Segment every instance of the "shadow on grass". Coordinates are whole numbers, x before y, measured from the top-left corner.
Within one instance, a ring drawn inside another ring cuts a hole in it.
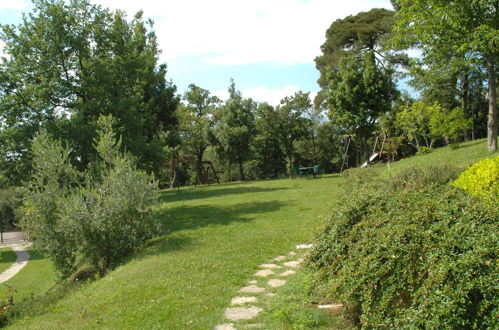
[[[188,206],[181,206],[172,208],[162,212],[158,213],[158,217],[162,223],[165,233],[170,233],[182,230],[191,229],[196,229],[211,225],[227,225],[234,222],[245,222],[253,220],[251,215],[256,215],[275,211],[288,204],[280,201],[269,201],[267,202],[255,202],[241,203],[229,206],[216,206],[210,205]]]
[[[16,260],[16,254],[9,248],[2,248],[6,250],[0,251],[0,264],[8,263],[11,264]]]
[[[139,255],[135,256],[135,258],[141,258],[153,255],[161,254],[175,251],[183,249],[190,245],[192,239],[186,236],[179,233],[169,234],[156,237],[148,241],[141,251]]]
[[[222,186],[215,185],[205,186],[200,186],[194,189],[180,189],[180,191],[174,190],[165,190],[160,192],[160,196],[159,199],[161,203],[166,201],[170,202],[183,201],[216,197],[228,195],[242,194],[249,193],[272,192],[280,190],[289,189],[284,187],[276,188],[243,187],[232,187],[236,184],[230,184],[228,187],[226,183]]]
[[[215,225],[220,225],[224,226],[236,222],[247,222],[251,221],[260,214],[277,210],[287,204],[279,201],[270,201],[266,202],[257,202],[241,203],[234,205],[223,207],[225,206],[202,205],[198,206],[180,206],[158,213],[157,217],[161,220],[163,235],[154,238],[147,243],[142,251],[137,257],[139,258],[182,250],[195,248],[195,238],[191,237],[189,233],[181,232],[184,230],[190,230]]]

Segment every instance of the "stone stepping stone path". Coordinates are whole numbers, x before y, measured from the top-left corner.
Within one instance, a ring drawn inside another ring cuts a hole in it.
[[[258,298],[254,297],[235,297],[231,299],[231,305],[242,305],[246,303],[250,303],[257,302],[258,300]]]
[[[271,287],[279,287],[285,284],[286,284],[286,280],[276,279],[272,279],[267,282],[267,284]]]
[[[269,269],[263,269],[265,270],[261,270],[256,273],[255,276],[261,277],[265,277],[276,274],[271,270]]]
[[[236,296],[232,298],[230,304],[233,306],[242,306],[240,307],[230,307],[225,310],[224,317],[229,322],[215,326],[215,330],[235,330],[239,328],[264,328],[264,325],[259,323],[249,324],[243,322],[256,318],[263,311],[263,307],[257,305],[259,301],[258,295],[262,295],[266,297],[272,297],[276,294],[271,290],[280,287],[286,284],[286,280],[282,278],[297,273],[294,269],[298,268],[303,261],[303,259],[292,260],[298,254],[294,251],[290,251],[286,256],[282,255],[272,259],[272,263],[266,263],[259,266],[260,270],[253,275],[258,279],[249,280],[247,285],[238,290],[238,294],[252,294],[247,296],[243,295]],[[308,249],[312,247],[312,244],[301,244],[296,246],[296,250]],[[259,286],[258,278],[259,280],[265,279],[266,283]],[[281,278],[273,278],[277,276]]]

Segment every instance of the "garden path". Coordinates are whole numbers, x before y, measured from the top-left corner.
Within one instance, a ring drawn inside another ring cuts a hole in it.
[[[30,256],[26,249],[31,243],[27,242],[25,234],[22,232],[7,232],[3,234],[3,242],[0,246],[0,248],[7,247],[11,248],[16,255],[16,260],[10,267],[0,274],[0,283],[5,282],[10,279],[18,273],[21,269],[25,267],[28,262]]]
[[[272,263],[260,264],[261,270],[253,275],[263,281],[262,286],[258,286],[258,279],[250,280],[247,284],[251,284],[242,288],[237,292],[242,293],[251,293],[256,294],[261,293],[270,297],[276,294],[267,289],[276,288],[286,284],[286,280],[281,278],[295,273],[294,269],[298,268],[303,259],[293,260],[296,256],[296,252],[292,251],[285,256],[279,256],[271,260]],[[254,305],[259,301],[258,296],[237,296],[231,299],[231,305],[242,305],[245,307],[235,307],[227,308],[224,315],[227,320],[235,322],[222,324],[215,327],[216,330],[235,330],[238,321],[243,321],[250,320],[256,317],[259,313],[263,311],[263,308]],[[264,328],[264,324],[255,323],[242,325],[243,328]],[[312,244],[302,244],[296,246],[296,250],[312,248]],[[283,261],[291,259],[291,261],[283,262]],[[274,277],[282,277],[280,278],[272,278]],[[268,276],[271,279],[267,280]]]

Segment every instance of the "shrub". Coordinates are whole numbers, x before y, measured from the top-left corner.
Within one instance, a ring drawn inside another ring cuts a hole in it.
[[[307,265],[315,272],[314,291],[321,299],[342,302],[348,315],[366,328],[493,328],[496,324],[497,307],[499,302],[499,294],[496,283],[498,275],[497,258],[498,245],[497,226],[499,211],[489,203],[485,203],[445,183],[426,185],[420,183],[428,181],[429,173],[442,171],[430,171],[420,182],[395,189],[393,182],[359,187],[338,203],[318,238],[314,249],[308,258]],[[422,169],[413,169],[414,183]],[[410,177],[410,173],[403,173],[404,177]]]
[[[440,185],[449,184],[459,176],[460,169],[450,164],[443,164],[436,166],[426,166],[422,167],[416,166],[403,170],[390,179],[388,183],[391,189],[396,190],[394,191],[405,189],[418,189],[434,185],[438,186]]]
[[[479,196],[487,199],[491,199],[496,201],[499,200],[499,156],[492,158],[484,159],[471,166],[461,174],[453,184],[455,186],[463,189],[474,196]]]
[[[49,256],[64,277],[69,276],[76,268],[78,264],[88,262],[102,272],[120,263],[153,234],[156,224],[151,215],[150,207],[155,195],[156,184],[149,175],[136,169],[135,162],[130,155],[119,153],[120,142],[114,136],[111,117],[103,117],[99,120],[100,130],[95,147],[101,159],[93,164],[84,172],[77,172],[70,163],[68,157],[70,150],[63,147],[59,141],[52,140],[44,133],[39,134],[33,143],[34,163],[34,176],[26,191],[21,226],[28,234],[35,247]]]
[[[421,156],[426,155],[432,152],[432,149],[428,147],[423,146],[422,145],[416,153],[416,156]]]
[[[17,222],[16,215],[16,210],[19,206],[19,200],[18,195],[15,189],[2,189],[0,192],[0,219],[3,230],[10,230],[15,227]]]

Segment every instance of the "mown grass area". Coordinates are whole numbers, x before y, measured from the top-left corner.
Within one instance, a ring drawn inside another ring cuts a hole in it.
[[[392,175],[400,171],[415,165],[426,166],[446,164],[450,164],[455,166],[464,168],[484,158],[497,156],[498,152],[488,152],[486,145],[486,139],[481,139],[462,143],[457,147],[448,146],[433,150],[433,151],[425,155],[415,156],[397,161],[389,167],[385,163],[386,170],[381,175],[385,177]]]
[[[16,292],[13,292],[14,301],[19,301],[34,296],[43,294],[55,285],[58,281],[58,277],[50,260],[41,254],[31,249],[27,249],[30,255],[30,258],[26,266],[15,276],[5,283],[12,288]],[[5,299],[5,293],[0,291],[0,299]]]
[[[328,209],[329,202],[334,200],[343,179],[334,174],[315,179],[281,180],[215,185],[181,189],[180,193],[173,191],[162,191],[156,214],[168,233],[150,242],[139,255],[104,278],[84,286],[68,295],[43,313],[20,319],[13,327],[32,328],[91,328],[98,327],[121,328],[140,328],[205,329],[223,322],[223,311],[236,292],[257,270],[259,265],[270,257],[289,251],[297,244],[309,241],[321,219]]]
[[[11,328],[155,328],[178,329],[208,329],[225,322],[223,312],[238,289],[252,279],[260,264],[289,251],[297,244],[309,242],[324,218],[329,213],[348,176],[327,175],[316,179],[281,180],[226,184],[184,188],[178,193],[174,191],[162,191],[156,214],[164,227],[166,234],[153,240],[135,257],[103,278],[83,285],[42,310],[17,320]],[[327,317],[309,307],[306,297],[306,275],[299,273],[292,278],[290,283],[278,290],[279,295],[266,301],[266,311],[257,319],[265,323],[267,329],[306,328],[342,328],[346,325],[341,320]],[[453,163],[458,166],[465,166],[489,155],[483,140],[464,144],[459,149],[442,148],[427,155],[410,158],[390,165],[378,165],[382,176],[416,164]],[[23,289],[21,276],[27,276],[38,283],[41,292],[54,283],[53,274],[42,280],[37,279],[36,267],[45,267],[47,259],[40,259],[41,264],[31,263],[12,281],[20,296],[37,287],[34,283]]]
[[[2,273],[11,266],[16,259],[16,255],[12,250],[11,248],[1,248],[0,251],[0,274]]]

